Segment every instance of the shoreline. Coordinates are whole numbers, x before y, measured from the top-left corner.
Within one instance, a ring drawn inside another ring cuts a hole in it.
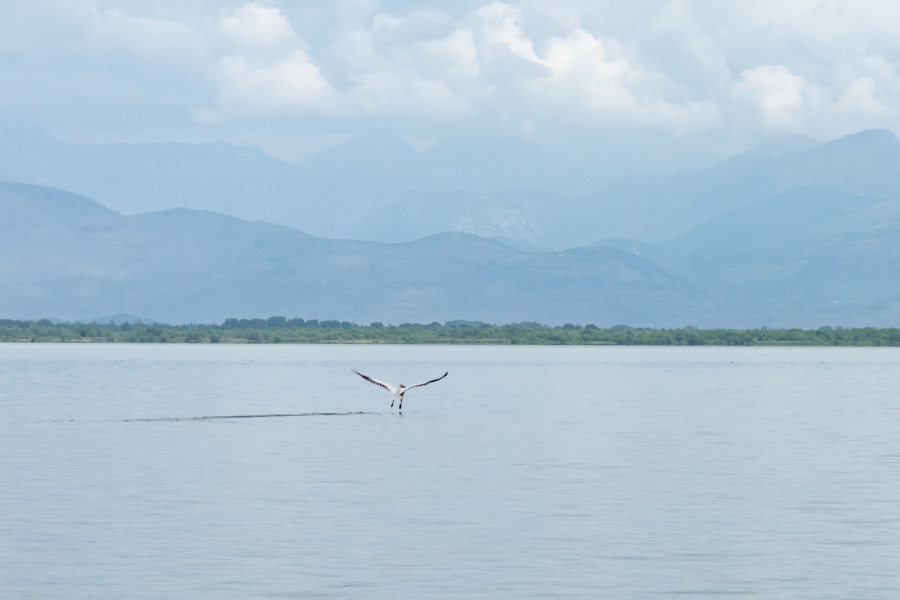
[[[462,325],[448,324],[358,325],[345,322],[323,327],[316,320],[301,326],[265,326],[266,320],[257,320],[263,327],[235,327],[225,323],[221,325],[174,325],[131,323],[111,324],[0,320],[0,343],[70,343],[93,344],[123,343],[248,344],[372,344],[478,345],[687,346],[900,347],[900,329],[867,327],[845,328],[822,327],[817,329],[702,329],[691,327],[672,329],[640,328],[621,325],[607,328],[571,325],[552,327],[535,324],[505,325],[500,326],[474,322]]]

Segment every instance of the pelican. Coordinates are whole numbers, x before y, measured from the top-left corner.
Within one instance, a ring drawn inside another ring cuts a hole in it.
[[[448,371],[441,376],[435,379],[409,386],[401,384],[394,386],[384,382],[375,379],[359,372],[354,369],[353,372],[369,382],[384,388],[391,392],[392,398],[391,407],[393,407],[395,401],[399,401],[398,409],[402,409],[402,403],[404,395],[407,390],[417,387],[421,387],[440,380],[444,378],[448,375]]]

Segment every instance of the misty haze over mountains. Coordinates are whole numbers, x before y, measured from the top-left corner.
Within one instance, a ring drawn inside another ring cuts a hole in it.
[[[6,122],[0,138],[0,179],[13,182],[0,185],[0,234],[2,238],[0,312],[4,318],[89,319],[122,312],[169,322],[222,320],[227,317],[292,316],[390,322],[474,319],[498,323],[525,321],[669,327],[689,325],[716,327],[855,325],[899,326],[900,316],[900,142],[888,131],[870,130],[822,144],[803,137],[785,137],[704,168],[614,180],[609,173],[559,170],[528,145],[438,145],[423,155],[398,138],[354,139],[295,165],[274,159],[255,149],[221,144],[149,144],[83,145],[62,142],[38,128]]]
[[[81,194],[125,215],[177,207],[220,212],[248,220],[266,220],[328,237],[397,242],[445,231],[460,231],[481,235],[525,239],[545,246],[563,248],[573,245],[569,239],[553,237],[551,224],[547,230],[535,220],[547,217],[545,206],[570,197],[577,198],[637,170],[635,156],[640,154],[643,167],[657,159],[656,171],[693,165],[710,157],[688,154],[679,156],[672,139],[661,135],[655,153],[648,148],[650,136],[626,150],[617,138],[599,139],[576,164],[547,155],[539,145],[515,141],[443,141],[422,154],[397,135],[351,137],[341,145],[311,156],[299,164],[286,163],[247,145],[168,143],[144,144],[78,144],[61,141],[40,127],[0,117],[0,180],[34,183]]]

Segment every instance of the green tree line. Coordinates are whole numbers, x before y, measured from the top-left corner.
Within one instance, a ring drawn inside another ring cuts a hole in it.
[[[228,319],[220,324],[194,324],[176,325],[137,323],[108,324],[52,322],[48,320],[0,320],[0,342],[90,342],[113,343],[342,343],[579,345],[742,346],[784,345],[797,346],[900,346],[900,328],[858,328],[824,327],[817,329],[699,329],[695,328],[667,329],[635,328],[622,325],[606,328],[568,324],[553,327],[535,323],[496,325],[474,321],[451,321],[443,323],[386,325],[378,322],[362,325],[344,321],[289,318],[274,316],[267,319]]]

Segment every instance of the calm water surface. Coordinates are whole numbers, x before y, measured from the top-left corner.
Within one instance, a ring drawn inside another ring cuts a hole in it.
[[[900,350],[548,347],[51,345],[0,345],[0,597],[88,599],[157,598],[608,598],[703,597],[897,599],[900,586]],[[392,382],[414,383],[450,371],[446,380],[408,392],[402,414],[389,408],[390,394],[352,375],[351,367]]]

